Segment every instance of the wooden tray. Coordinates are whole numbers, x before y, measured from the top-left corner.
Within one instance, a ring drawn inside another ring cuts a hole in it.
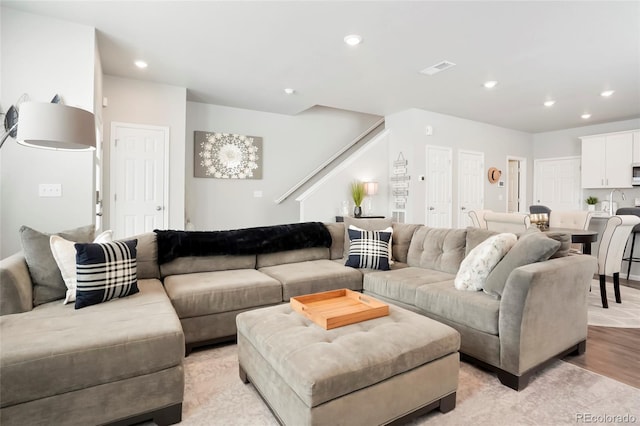
[[[327,330],[346,325],[384,316],[389,315],[389,306],[382,302],[369,296],[347,289],[336,290],[294,297],[290,298],[290,304],[293,310],[299,313]]]

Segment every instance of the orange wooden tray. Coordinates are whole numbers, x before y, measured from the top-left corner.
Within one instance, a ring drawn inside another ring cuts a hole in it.
[[[388,315],[390,310],[388,305],[367,295],[347,289],[336,290],[294,297],[290,298],[290,304],[293,310],[299,313],[327,330],[342,326]]]

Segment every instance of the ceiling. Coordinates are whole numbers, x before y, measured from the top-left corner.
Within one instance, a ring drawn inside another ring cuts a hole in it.
[[[187,87],[188,100],[283,114],[296,114],[315,105],[320,105],[386,116],[412,107],[533,133],[640,117],[640,1],[585,1],[555,2],[421,1],[328,1],[162,1],[121,2],[10,1],[2,0],[4,6],[96,27],[104,74]],[[457,65],[430,77],[418,71],[445,60]],[[347,46],[342,39],[352,32],[361,35],[364,41],[357,47]],[[144,71],[133,66],[134,59],[144,59],[150,65]],[[490,90],[482,86],[486,80],[497,80],[497,86]],[[616,90],[608,99],[599,94],[605,89]],[[547,99],[557,100],[553,107],[542,106]],[[291,96],[283,92],[287,86],[296,90]],[[579,116],[588,112],[592,117],[586,121]]]

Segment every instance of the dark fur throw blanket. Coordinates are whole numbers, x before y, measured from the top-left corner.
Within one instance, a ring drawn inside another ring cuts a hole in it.
[[[297,249],[317,247],[330,247],[332,242],[331,235],[323,223],[319,222],[300,223],[270,226],[223,231],[193,231],[153,230],[157,235],[158,259],[159,264],[164,264],[178,257],[195,256],[260,254]]]

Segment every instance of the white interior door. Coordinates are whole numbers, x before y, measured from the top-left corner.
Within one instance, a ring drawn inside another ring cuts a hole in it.
[[[111,191],[112,195],[111,224],[115,238],[121,238],[164,228],[167,221],[168,190],[167,171],[169,129],[164,127],[147,126],[121,123],[113,123],[111,134]]]
[[[580,162],[580,157],[569,157],[565,158],[558,158],[535,160],[534,181],[535,192],[534,203],[547,206],[553,210],[582,210],[582,196]]]
[[[465,228],[473,225],[468,214],[470,210],[484,210],[484,153],[458,150],[458,228]]]
[[[430,227],[447,228],[452,228],[452,148],[432,146],[427,146],[426,149],[426,196],[426,211],[425,224]]]

